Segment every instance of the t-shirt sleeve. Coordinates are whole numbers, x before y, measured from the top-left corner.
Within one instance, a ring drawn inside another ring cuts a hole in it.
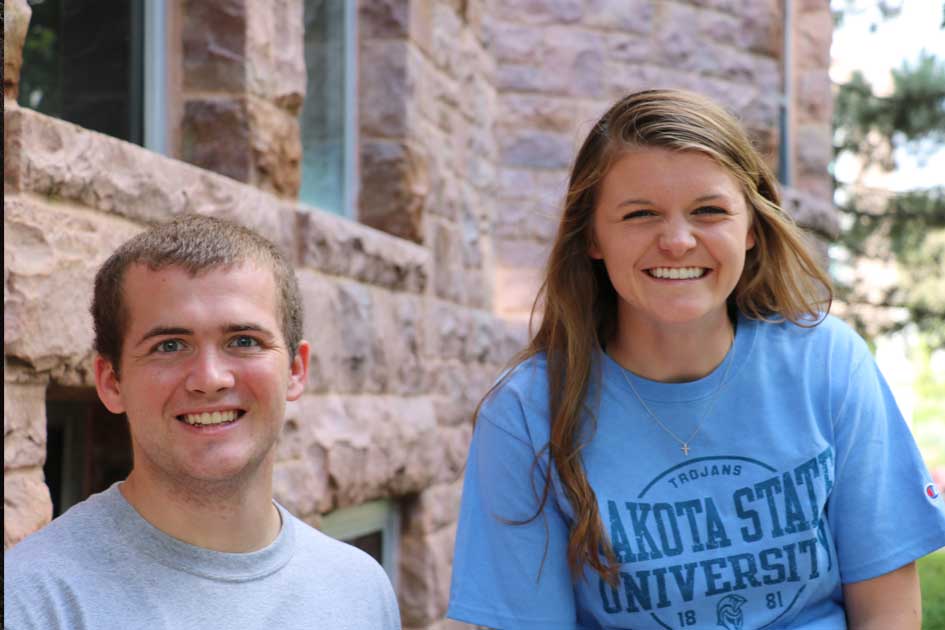
[[[872,358],[867,355],[853,371],[845,397],[835,421],[836,451],[836,479],[827,510],[835,540],[842,583],[848,583],[873,578],[894,570],[945,545],[945,501],[936,489],[908,427],[899,410],[891,392]]]
[[[479,414],[467,462],[455,549],[448,616],[458,620],[505,630],[572,630],[576,628],[574,594],[566,557],[569,528],[551,496],[536,517],[524,524],[510,524],[509,520],[520,521],[535,517],[544,482],[545,464],[533,467],[536,452],[525,431],[523,414],[513,404],[502,409],[499,416]]]

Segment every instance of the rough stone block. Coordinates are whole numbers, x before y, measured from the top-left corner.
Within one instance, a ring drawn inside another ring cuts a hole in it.
[[[495,271],[495,285],[502,288],[497,290],[494,299],[496,311],[501,317],[509,318],[527,322],[539,288],[541,283],[542,273],[541,268],[527,267],[509,267],[497,265]]]
[[[183,49],[183,85],[186,90],[194,90],[242,92],[246,87],[247,0],[185,0],[182,7]]]
[[[438,434],[431,401],[427,397],[405,398],[382,396],[366,396],[348,397],[306,395],[301,399],[302,409],[300,416],[308,424],[305,435],[311,436],[309,444],[303,439],[296,448],[308,449],[315,443],[325,451],[330,485],[334,492],[332,508],[356,504],[379,497],[416,492],[430,485],[438,471],[449,470],[455,475],[445,460],[448,451],[442,445],[443,437]]]
[[[832,135],[829,121],[825,121],[821,124],[811,124],[801,125],[797,127],[795,143],[798,169],[799,173],[805,175],[818,175],[827,176],[828,167],[832,158]]]
[[[455,527],[447,527],[428,535],[406,533],[402,538],[400,558],[398,599],[403,622],[405,626],[423,626],[441,619],[445,614],[448,602],[453,546],[455,539]]]
[[[742,50],[778,58],[783,55],[783,3],[779,0],[755,0],[748,2],[740,2],[738,9],[740,24],[730,34],[728,39],[734,36],[736,45]]]
[[[431,259],[429,251],[417,245],[345,219],[325,213],[300,211],[297,232],[301,249],[300,258],[301,264],[331,275],[337,275],[397,291],[423,293],[426,289]]]
[[[655,13],[655,3],[645,0],[589,0],[584,3],[585,7],[582,23],[597,28],[641,34],[647,34],[652,31]]]
[[[256,98],[236,97],[207,100],[190,100],[185,104],[182,122],[182,158],[199,167],[254,185],[263,190],[294,199],[298,195],[301,173],[301,144],[298,119],[284,110]]]
[[[407,131],[409,102],[413,79],[408,75],[408,52],[410,45],[407,41],[397,40],[371,41],[367,40],[361,46],[359,52],[359,92],[358,105],[360,134],[365,137],[402,137]]]
[[[246,88],[249,93],[277,104],[294,116],[298,114],[305,96],[306,86],[306,71],[304,45],[304,0],[272,0],[265,3],[246,1]]]
[[[115,218],[65,207],[61,204],[44,203],[32,198],[10,196],[4,200],[4,258],[5,266],[4,333],[5,355],[39,371],[53,374],[62,384],[91,385],[92,323],[88,309],[91,299],[94,274],[103,261],[116,247],[139,231],[140,227]]]
[[[655,37],[655,45],[659,53],[659,60],[667,67],[688,69],[705,52],[706,43],[697,36],[696,27],[699,23],[703,12],[696,7],[672,3],[660,3],[656,20]]]
[[[465,60],[459,45],[462,38],[463,25],[460,17],[454,9],[442,3],[433,3],[432,18],[432,43],[431,56],[436,66],[443,70],[447,75],[457,77],[463,70],[462,65]]]
[[[4,383],[4,470],[34,466],[42,466],[46,458],[46,428],[45,397],[46,385],[42,383],[23,384],[15,383]]]
[[[327,454],[313,433],[314,425],[307,416],[302,413],[303,407],[299,401],[287,404],[286,419],[277,447],[276,461],[273,478],[273,488],[276,499],[297,516],[304,517],[325,512],[331,509],[332,501],[332,492],[329,483],[327,464]]]
[[[384,349],[387,362],[387,390],[394,394],[403,395],[418,395],[426,392],[428,388],[428,370],[420,356],[422,342],[423,323],[421,319],[423,311],[421,298],[411,295],[391,295],[379,300],[375,315],[375,322],[373,327],[375,344]]]
[[[52,505],[48,488],[45,483],[42,469],[38,467],[4,471],[4,549],[7,549],[51,521],[52,514]]]
[[[430,239],[433,250],[433,258],[438,262],[433,268],[433,286],[435,295],[440,298],[458,303],[463,303],[465,295],[464,284],[464,271],[459,233],[455,227],[442,221],[430,221],[432,235]]]
[[[16,100],[18,96],[20,70],[22,65],[22,52],[27,33],[31,15],[31,9],[25,0],[10,0],[4,2],[4,13],[3,20],[4,24],[3,59],[4,68],[3,79],[3,85],[4,99]]]
[[[493,41],[493,49],[497,60],[501,63],[538,63],[547,53],[544,30],[541,26],[515,24],[504,22],[499,22],[494,26]]]
[[[350,282],[343,282],[338,284],[338,317],[340,332],[340,348],[339,361],[335,368],[338,372],[335,382],[337,389],[344,392],[368,392],[379,393],[386,390],[388,381],[386,347],[375,334],[375,304],[377,295],[364,285]]]
[[[796,41],[795,45],[796,57],[796,66],[799,70],[812,69],[821,69],[825,71],[830,65],[830,48],[833,30],[833,20],[828,7],[825,5],[819,10],[801,13],[796,16]]]
[[[335,387],[340,363],[341,347],[341,337],[340,333],[341,321],[337,281],[312,272],[307,269],[299,269],[297,273],[304,310],[304,323],[305,339],[309,341],[311,347],[309,375],[307,390],[312,393],[329,391]]]
[[[796,78],[797,84],[796,94],[798,105],[797,117],[799,123],[830,121],[832,116],[833,108],[833,98],[830,77],[823,69],[799,71]]]
[[[289,199],[295,200],[298,196],[301,180],[301,164],[302,150],[300,128],[297,116],[266,101],[250,97],[247,102],[247,109],[249,121],[249,152],[251,156],[252,172],[250,183],[261,189]]]
[[[498,0],[496,9],[499,18],[506,21],[516,23],[549,24],[563,24],[576,22],[581,19],[585,11],[585,2],[577,0]]]
[[[829,200],[831,198],[817,196],[795,188],[785,188],[782,192],[782,204],[784,209],[800,226],[832,239],[837,238],[840,229],[838,211]]]
[[[501,159],[502,163],[510,166],[546,169],[561,169],[569,167],[573,155],[572,140],[568,135],[547,131],[532,129],[520,129],[504,135],[499,141]]]
[[[406,38],[408,34],[408,28],[410,17],[409,12],[414,11],[414,5],[429,5],[429,0],[413,0],[409,2],[405,0],[362,0],[358,5],[358,24],[359,36],[363,39]],[[414,30],[411,26],[410,30],[412,35]]]
[[[422,215],[429,189],[428,161],[419,144],[400,141],[376,140],[363,140],[361,146],[361,191],[358,217],[366,224],[399,237],[418,242],[422,240]]]
[[[250,182],[252,169],[252,154],[248,151],[250,134],[250,121],[245,99],[239,98],[223,98],[210,100],[189,100],[184,106],[184,115],[181,124],[181,157],[192,164],[234,179],[241,182]]]

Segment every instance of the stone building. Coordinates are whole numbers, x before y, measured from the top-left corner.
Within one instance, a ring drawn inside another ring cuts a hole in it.
[[[14,544],[64,508],[122,473],[128,462],[126,429],[95,402],[91,368],[91,321],[87,311],[93,272],[114,247],[149,224],[191,211],[232,218],[263,233],[283,248],[296,264],[305,300],[307,338],[313,342],[313,368],[306,395],[290,408],[276,467],[277,498],[298,516],[375,552],[395,580],[405,628],[459,627],[444,620],[461,477],[474,406],[526,335],[526,323],[574,152],[599,113],[629,91],[652,87],[687,87],[713,96],[738,114],[786,184],[788,210],[822,242],[837,232],[829,179],[831,96],[828,74],[831,16],[824,0],[367,0],[329,3],[312,0],[131,0],[128,16],[66,13],[42,27],[40,12],[67,4],[62,0],[31,6],[26,0],[4,2],[4,547]],[[43,28],[60,38],[41,58],[27,36]],[[76,52],[94,31],[106,47],[100,62]],[[131,78],[120,91],[100,84],[111,75]],[[30,68],[59,63],[54,79]],[[116,49],[100,33],[128,34]],[[43,99],[58,98],[54,112]]]

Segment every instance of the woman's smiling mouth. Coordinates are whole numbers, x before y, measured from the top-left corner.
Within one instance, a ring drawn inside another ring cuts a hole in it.
[[[650,276],[657,279],[685,280],[696,279],[700,278],[710,272],[710,269],[699,267],[655,267],[643,270]]]

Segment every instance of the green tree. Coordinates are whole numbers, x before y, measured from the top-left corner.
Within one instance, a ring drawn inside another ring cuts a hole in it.
[[[932,348],[945,347],[945,185],[893,194],[864,188],[859,178],[853,182],[835,182],[838,204],[842,213],[844,229],[840,243],[848,258],[849,269],[862,269],[871,262],[881,261],[897,268],[898,280],[879,295],[863,282],[838,277],[838,296],[850,305],[851,318],[864,334],[892,331],[912,321],[924,335]],[[837,159],[847,153],[857,156],[863,175],[869,168],[890,171],[896,167],[895,149],[904,149],[921,161],[945,146],[945,62],[924,50],[915,63],[905,63],[892,73],[892,92],[880,97],[861,73],[854,73],[848,82],[837,86],[834,117],[834,154]],[[876,317],[877,312],[907,313],[907,317]],[[945,31],[945,6],[944,2],[941,28]]]

